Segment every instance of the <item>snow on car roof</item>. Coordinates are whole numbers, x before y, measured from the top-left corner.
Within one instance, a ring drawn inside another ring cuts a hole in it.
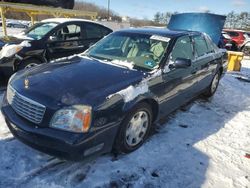
[[[101,25],[103,25],[97,22],[85,19],[71,18],[50,18],[48,19],[43,20],[40,22],[53,22],[64,23],[68,22],[77,21],[86,22],[93,23]]]

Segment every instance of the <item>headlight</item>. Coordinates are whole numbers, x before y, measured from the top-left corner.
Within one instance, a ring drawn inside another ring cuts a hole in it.
[[[69,108],[62,109],[56,112],[53,117],[51,123],[51,127],[68,131],[80,133],[84,133],[88,132],[91,124],[91,113],[92,109],[90,106],[78,105],[77,106],[73,106]]]
[[[0,53],[0,59],[2,59],[4,57],[10,57],[17,53],[21,50],[22,50],[23,47],[20,45],[5,45],[2,49]]]

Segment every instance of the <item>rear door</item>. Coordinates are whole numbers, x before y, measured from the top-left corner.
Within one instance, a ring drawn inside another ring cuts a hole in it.
[[[80,53],[87,49],[85,45],[84,45],[82,27],[80,23],[67,23],[69,24],[64,24],[60,27],[48,38],[47,45],[47,56],[49,60],[52,60],[57,58],[66,57],[71,55]]]
[[[208,87],[211,82],[213,75],[213,71],[216,69],[217,61],[214,55],[214,51],[213,47],[209,44],[207,42],[205,36],[201,34],[202,35],[197,35],[193,36],[194,49],[195,53],[195,58],[193,64],[192,63],[193,70],[192,74],[194,75],[195,87],[195,92],[198,93],[207,87]]]
[[[87,47],[89,47],[94,44],[105,36],[112,32],[112,30],[108,28],[98,24],[92,23],[84,23],[83,29],[84,37],[84,42]]]

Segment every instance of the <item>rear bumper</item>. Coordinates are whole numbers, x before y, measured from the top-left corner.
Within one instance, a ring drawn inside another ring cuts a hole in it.
[[[97,131],[93,131],[89,133],[85,134],[81,134],[58,130],[49,127],[44,128],[38,127],[34,125],[32,126],[24,119],[17,115],[7,103],[5,98],[1,109],[8,127],[13,135],[22,142],[32,147],[33,148],[48,154],[51,155],[69,160],[80,160],[102,154],[111,151],[116,134],[118,129],[119,123],[115,123]]]

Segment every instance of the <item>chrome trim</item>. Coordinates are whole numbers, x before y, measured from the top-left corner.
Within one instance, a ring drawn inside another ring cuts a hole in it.
[[[39,124],[42,122],[45,112],[46,108],[45,106],[35,101],[24,96],[19,93],[10,85],[8,85],[7,92],[7,100],[15,112],[24,118],[34,123]]]

